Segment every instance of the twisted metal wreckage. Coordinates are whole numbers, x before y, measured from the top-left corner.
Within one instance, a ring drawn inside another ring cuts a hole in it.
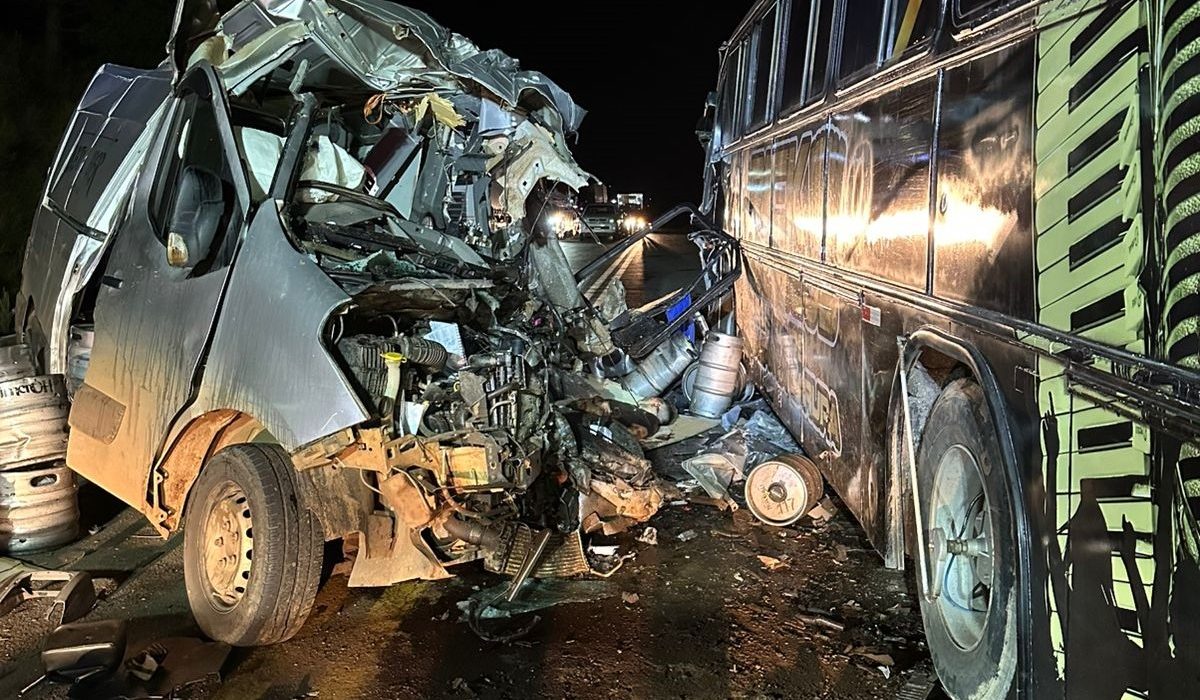
[[[164,534],[178,527],[204,460],[231,443],[271,440],[292,456],[306,500],[329,540],[357,533],[360,549],[349,583],[357,587],[445,577],[453,564],[482,559],[489,570],[517,577],[576,574],[589,570],[580,533],[616,532],[657,512],[664,495],[641,446],[675,415],[657,395],[696,355],[678,330],[725,297],[741,266],[732,240],[684,205],[574,275],[548,221],[552,192],[590,182],[567,148],[585,113],[551,80],[496,50],[483,51],[416,11],[378,0],[245,0],[221,16],[181,1],[168,64],[149,72],[106,66],[91,85],[72,128],[87,122],[97,149],[116,151],[94,166],[87,190],[78,185],[89,165],[65,150],[51,175],[42,217],[75,215],[90,232],[72,245],[45,238],[36,224],[26,259],[25,336],[42,352],[51,371],[62,372],[71,322],[94,316],[95,342],[85,380],[73,397],[68,461],[73,468],[146,513]],[[702,252],[703,272],[692,285],[638,310],[607,306],[604,318],[578,286],[643,236],[686,214]],[[129,228],[145,166],[159,150],[180,153],[179,187],[191,226],[169,227],[157,240]],[[228,135],[225,164],[185,165],[201,121],[177,116],[191,95],[212,102],[216,118],[208,149]],[[211,220],[217,233],[197,234],[195,223]]]

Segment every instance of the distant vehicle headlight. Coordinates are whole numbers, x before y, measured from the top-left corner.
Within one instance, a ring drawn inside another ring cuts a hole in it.
[[[644,230],[648,225],[644,217],[637,215],[630,215],[621,219],[621,227],[625,230],[632,233]]]

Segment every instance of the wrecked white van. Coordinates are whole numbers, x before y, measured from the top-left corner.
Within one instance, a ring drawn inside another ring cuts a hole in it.
[[[222,15],[181,0],[166,62],[148,71],[107,65],[96,73],[63,140],[27,247],[17,327],[47,373],[66,374],[74,326],[95,326],[90,357],[69,411],[68,466],[145,514],[164,535],[184,527],[185,578],[194,617],[209,636],[236,645],[266,644],[290,638],[306,620],[318,583],[324,542],[341,538],[358,543],[350,584],[361,586],[446,577],[451,566],[482,559],[488,569],[518,577],[586,572],[581,532],[615,530],[654,514],[662,494],[635,436],[656,430],[658,418],[632,406],[601,401],[582,369],[623,352],[608,323],[585,299],[543,214],[551,188],[578,188],[589,181],[565,145],[585,113],[553,82],[498,51],[483,51],[418,12],[378,0],[244,0]],[[635,360],[679,321],[628,332]]]

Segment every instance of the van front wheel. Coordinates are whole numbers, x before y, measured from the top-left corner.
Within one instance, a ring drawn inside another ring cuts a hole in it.
[[[205,465],[191,491],[184,515],[184,574],[190,606],[198,625],[210,638],[236,646],[260,646],[285,641],[297,633],[310,612],[316,593],[322,561],[322,531],[314,514],[304,505],[290,457],[280,447],[266,444],[238,444],[220,451]]]

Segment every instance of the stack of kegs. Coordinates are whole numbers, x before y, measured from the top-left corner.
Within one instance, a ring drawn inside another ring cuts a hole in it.
[[[49,548],[69,542],[77,537],[79,526],[77,490],[73,474],[65,465],[68,400],[62,375],[39,374],[31,349],[14,337],[0,338],[0,552],[26,552]]]

